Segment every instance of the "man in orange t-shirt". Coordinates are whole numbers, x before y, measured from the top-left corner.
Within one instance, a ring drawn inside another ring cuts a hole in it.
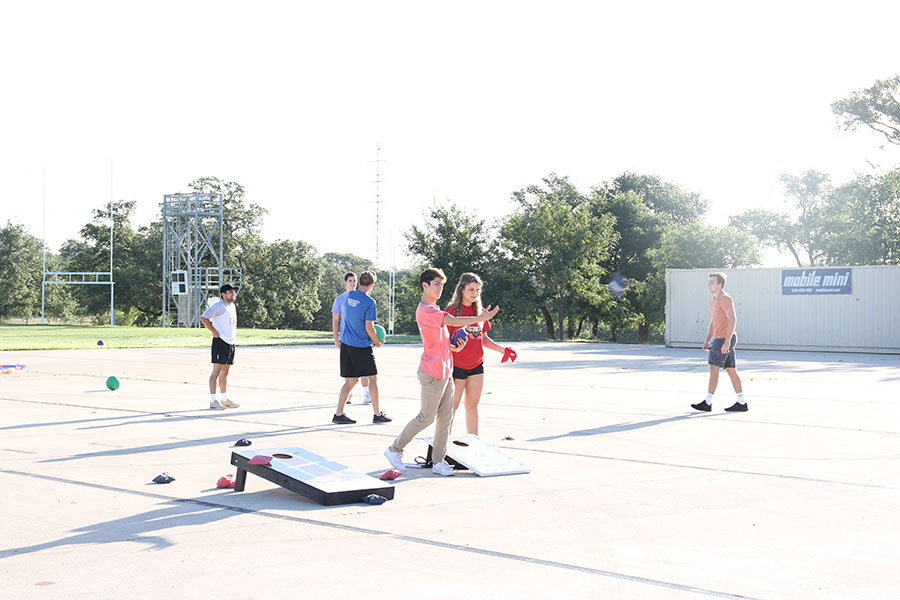
[[[446,277],[440,269],[430,268],[421,273],[419,279],[423,295],[416,311],[416,318],[423,344],[423,353],[421,357],[417,375],[421,388],[421,407],[419,413],[405,427],[384,454],[390,464],[401,472],[407,470],[401,459],[405,447],[416,435],[437,419],[432,451],[433,473],[444,476],[451,476],[456,474],[445,460],[447,443],[453,412],[452,352],[458,352],[465,346],[465,342],[453,348],[447,325],[463,327],[491,319],[498,313],[500,307],[488,307],[478,315],[470,317],[454,317],[445,313],[436,304],[442,294]]]
[[[711,411],[713,397],[718,383],[719,369],[724,368],[730,379],[737,396],[735,404],[723,410],[730,412],[747,412],[748,406],[743,395],[741,381],[736,371],[735,348],[737,343],[736,328],[736,316],[733,297],[724,291],[726,280],[725,274],[718,272],[708,275],[708,290],[713,296],[710,302],[711,321],[703,348],[710,353],[708,359],[710,372],[708,394],[702,402],[691,405],[694,409],[707,412]]]

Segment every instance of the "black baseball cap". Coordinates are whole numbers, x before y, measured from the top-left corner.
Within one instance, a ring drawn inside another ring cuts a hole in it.
[[[229,284],[225,284],[220,287],[220,294],[233,290],[237,291],[237,288]]]

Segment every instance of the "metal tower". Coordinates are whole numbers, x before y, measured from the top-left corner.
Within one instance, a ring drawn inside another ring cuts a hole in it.
[[[193,193],[165,195],[162,208],[163,248],[163,290],[161,327],[201,327],[199,316],[207,309],[209,298],[218,296],[218,288],[225,283],[231,283],[240,289],[241,269],[223,268],[223,198],[221,194]]]
[[[380,192],[380,185],[383,181],[381,177],[380,166],[385,161],[380,158],[380,144],[377,144],[376,151],[376,159],[374,162],[376,167],[375,192],[375,265],[376,269],[382,265],[380,237],[381,233],[382,211],[381,207],[385,203]],[[393,231],[391,231],[390,242],[391,263],[390,267],[389,290],[389,312],[388,333],[394,335],[395,302],[395,287],[396,283],[393,241]]]
[[[391,232],[390,242],[391,244],[391,262],[389,282],[389,323],[388,332],[390,335],[394,335],[395,316],[396,316],[395,308],[396,294],[395,290],[396,286],[395,250],[393,240],[393,232]]]
[[[380,164],[385,161],[380,159],[380,145],[377,145],[375,165],[376,165],[376,178],[374,182],[376,186],[375,201],[375,267],[381,266],[380,245],[381,222],[382,218],[381,213],[381,205],[385,202],[381,199],[380,188],[382,181],[380,173]]]

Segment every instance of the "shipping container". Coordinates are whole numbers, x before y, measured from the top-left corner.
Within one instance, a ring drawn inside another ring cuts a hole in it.
[[[762,268],[736,269],[671,269],[666,271],[666,345],[673,347],[698,347],[704,343],[710,322],[709,303],[712,297],[707,288],[708,274],[719,271],[727,276],[726,290],[735,300],[739,346],[746,349],[772,349],[883,353],[900,353],[900,266],[854,266],[850,267]]]

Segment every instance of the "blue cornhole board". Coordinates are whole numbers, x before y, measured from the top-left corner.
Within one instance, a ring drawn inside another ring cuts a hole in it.
[[[237,467],[234,490],[239,492],[244,490],[247,472],[251,473],[326,506],[361,502],[364,495],[375,494],[392,500],[395,486],[298,447],[234,450],[231,456],[231,464]],[[249,460],[257,455],[273,456],[270,465],[250,465]]]

